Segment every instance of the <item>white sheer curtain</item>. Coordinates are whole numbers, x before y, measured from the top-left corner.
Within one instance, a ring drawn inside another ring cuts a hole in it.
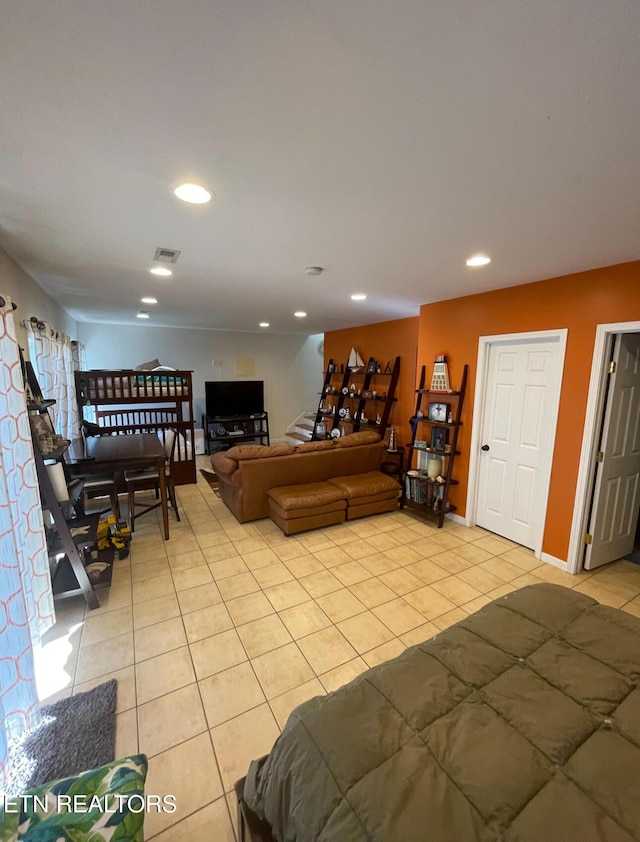
[[[11,303],[7,296],[0,296],[0,792],[7,769],[7,745],[10,740],[38,722],[40,714],[34,671],[33,647],[55,620],[51,583],[38,484]]]
[[[80,433],[78,411],[75,393],[74,371],[84,367],[84,348],[64,334],[57,332],[49,323],[32,319],[24,322],[28,337],[29,356],[44,398],[56,400],[56,405],[50,409],[50,415],[57,433],[70,440],[78,437]]]

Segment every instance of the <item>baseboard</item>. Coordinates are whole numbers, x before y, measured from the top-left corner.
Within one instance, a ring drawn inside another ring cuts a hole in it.
[[[464,517],[454,513],[450,512],[445,515],[445,518],[453,521],[457,524],[464,526],[466,526],[466,521]]]
[[[540,560],[566,572],[571,572],[568,568],[568,563],[565,561],[557,558],[547,553],[541,552]]]

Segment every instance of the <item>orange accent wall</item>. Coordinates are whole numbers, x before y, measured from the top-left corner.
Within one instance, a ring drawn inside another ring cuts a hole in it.
[[[329,359],[333,358],[338,365],[347,361],[351,348],[355,347],[366,363],[370,356],[384,364],[389,361],[393,362],[397,355],[401,358],[399,379],[396,394],[398,401],[393,406],[390,417],[390,423],[397,428],[398,444],[406,444],[411,438],[408,420],[413,413],[416,382],[416,359],[418,340],[419,317],[415,317],[383,322],[325,333],[325,370]]]
[[[457,506],[460,516],[465,513],[478,344],[479,336],[567,328],[568,335],[543,545],[543,551],[565,561],[567,557],[596,328],[597,324],[640,321],[640,261],[628,263],[421,306],[419,321],[418,367],[427,364],[427,382],[431,376],[435,356],[440,352],[448,356],[451,388],[458,389],[463,363],[469,363],[469,377],[459,441],[461,454],[454,469],[461,484],[452,488],[451,499]]]

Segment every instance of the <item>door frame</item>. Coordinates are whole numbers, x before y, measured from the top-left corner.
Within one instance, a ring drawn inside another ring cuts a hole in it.
[[[558,346],[560,375],[552,399],[555,403],[555,412],[553,412],[549,439],[551,445],[545,454],[539,469],[545,473],[545,494],[547,501],[553,459],[559,402],[562,389],[562,381],[568,333],[568,328],[484,336],[479,336],[471,435],[468,482],[466,505],[465,525],[474,526],[477,510],[479,474],[480,470],[479,454],[481,439],[481,429],[487,395],[489,354],[493,344],[515,342],[533,342],[546,339],[557,340]],[[536,539],[534,550],[535,557],[540,559],[542,555],[542,545],[547,509],[541,522],[540,532]]]
[[[600,324],[596,326],[596,331],[583,434],[567,560],[567,573],[577,573],[582,569],[583,559],[584,536],[587,530],[589,510],[595,472],[593,457],[600,429],[600,424],[605,407],[604,398],[608,363],[615,334],[640,332],[640,321]]]

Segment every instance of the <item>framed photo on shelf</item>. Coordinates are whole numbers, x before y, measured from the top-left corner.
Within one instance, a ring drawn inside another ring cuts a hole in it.
[[[374,374],[376,373],[378,364],[376,362],[373,357],[370,357],[367,366],[367,373]]]
[[[433,427],[431,433],[430,446],[432,450],[440,451],[444,452],[446,443],[447,445],[448,432],[445,428],[439,427]]]
[[[450,391],[448,368],[447,360],[445,355],[438,355],[434,363],[433,375],[431,383],[430,391],[442,392],[446,392]]]
[[[446,423],[449,415],[449,404],[440,402],[431,402],[428,406],[428,419],[432,421]]]
[[[362,398],[367,399],[372,399],[373,397],[373,392],[370,390],[362,390]]]
[[[46,413],[42,414],[30,413],[29,418],[31,428],[38,439],[48,436],[54,435],[54,430],[50,416]]]
[[[61,443],[61,439],[55,434],[51,419],[47,413],[42,414],[36,413],[29,413],[29,419],[32,432],[36,440],[41,453],[45,456],[50,453]]]

